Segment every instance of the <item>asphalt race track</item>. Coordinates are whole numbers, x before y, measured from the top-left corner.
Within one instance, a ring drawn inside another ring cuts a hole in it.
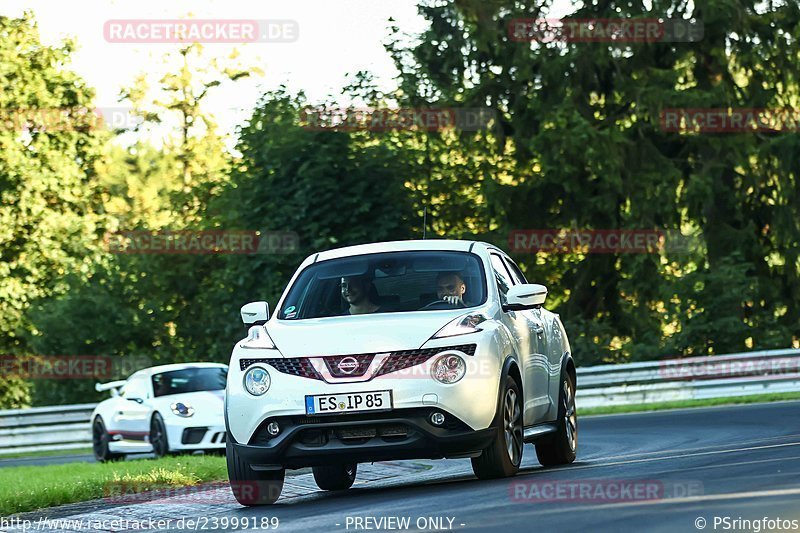
[[[282,499],[274,506],[254,509],[238,507],[226,487],[211,489],[206,503],[193,503],[169,498],[141,503],[94,501],[23,516],[34,521],[42,517],[81,520],[120,518],[133,519],[171,519],[171,526],[159,531],[185,531],[191,528],[180,518],[204,521],[207,530],[261,529],[240,527],[246,518],[250,525],[273,516],[279,519],[278,531],[394,531],[407,529],[393,518],[408,519],[408,529],[482,531],[694,531],[775,530],[779,523],[764,521],[781,519],[784,530],[791,530],[791,520],[800,521],[800,402],[778,403],[584,418],[580,420],[579,455],[575,465],[547,470],[538,465],[533,445],[526,445],[522,471],[515,478],[481,482],[473,477],[468,460],[401,462],[360,465],[355,487],[343,493],[324,493],[316,489],[308,473],[288,478]],[[737,519],[755,521],[759,524],[736,523]],[[239,528],[231,527],[233,518],[239,518]],[[66,530],[92,530],[73,525]]]

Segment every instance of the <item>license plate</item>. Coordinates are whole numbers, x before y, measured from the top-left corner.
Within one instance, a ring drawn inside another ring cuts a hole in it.
[[[388,410],[392,408],[392,402],[391,391],[382,391],[305,396],[307,414],[335,414],[349,412]]]

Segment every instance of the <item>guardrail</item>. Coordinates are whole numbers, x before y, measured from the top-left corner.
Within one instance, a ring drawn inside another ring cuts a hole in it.
[[[577,397],[579,407],[598,407],[612,405],[631,405],[683,400],[721,398],[770,393],[800,392],[800,349],[776,350],[630,363],[618,365],[606,365],[578,368],[578,380]]]
[[[73,405],[4,410],[0,410],[0,456],[17,453],[26,452],[77,449],[91,447],[91,437],[89,419],[96,404],[79,404]]]
[[[800,349],[785,349],[724,355],[584,367],[578,369],[578,386],[577,397],[580,407],[641,404],[669,401],[732,397],[768,393],[800,392]],[[96,404],[73,405],[7,410],[0,411],[0,456],[23,452],[91,448],[90,415]]]

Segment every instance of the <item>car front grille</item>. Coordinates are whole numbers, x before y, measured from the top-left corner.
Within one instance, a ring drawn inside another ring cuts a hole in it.
[[[425,362],[432,357],[444,351],[453,350],[461,351],[469,355],[474,355],[476,348],[476,344],[468,344],[442,348],[423,349],[393,352],[390,356],[386,358],[382,366],[375,375],[378,376],[395,372],[421,364]]]
[[[287,358],[283,359],[274,358],[270,359],[242,359],[240,362],[240,367],[242,371],[255,364],[260,363],[267,364],[273,367],[279,372],[291,375],[313,379],[322,380],[321,376],[311,364],[308,358]]]
[[[476,343],[444,347],[391,352],[386,358],[374,377],[395,372],[424,363],[432,357],[444,351],[456,350],[471,356],[475,354]],[[240,367],[242,371],[255,364],[259,363],[268,364],[281,373],[318,380],[323,379],[313,366],[308,358],[288,358],[282,359],[275,358],[271,359],[240,359]],[[366,354],[331,356],[322,358],[332,376],[338,378],[363,376],[366,372],[377,353]],[[357,366],[354,371],[348,374],[341,371],[339,364],[344,359],[349,357],[355,359]]]
[[[372,362],[374,358],[374,354],[349,355],[324,357],[323,359],[328,369],[333,377],[356,377],[364,375]],[[351,363],[356,365],[352,369],[346,368],[342,368],[343,364]]]

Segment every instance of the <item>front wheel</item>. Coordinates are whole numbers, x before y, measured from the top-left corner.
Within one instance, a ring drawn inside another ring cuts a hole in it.
[[[250,463],[238,454],[231,442],[231,436],[228,435],[226,447],[227,468],[232,491],[236,500],[242,505],[249,506],[266,505],[273,504],[280,496],[284,484],[285,474],[285,469],[275,470],[253,470]]]
[[[472,459],[472,467],[476,476],[481,479],[489,479],[513,476],[519,470],[523,451],[523,431],[521,409],[521,398],[519,387],[514,379],[509,376],[505,381],[500,412],[497,417],[496,425],[497,433],[492,443],[477,457]]]
[[[159,458],[166,456],[170,453],[169,445],[166,428],[163,419],[160,414],[156,413],[151,420],[150,431],[150,442],[153,449],[153,453]]]
[[[334,465],[318,466],[312,467],[314,478],[317,485],[320,489],[332,491],[349,489],[353,485],[357,472],[357,464],[347,464],[343,465]]]
[[[575,399],[575,385],[574,380],[567,372],[562,380],[559,398],[559,411],[556,432],[536,442],[536,451],[539,462],[544,466],[553,466],[573,463],[576,457],[578,433],[577,415]]]

